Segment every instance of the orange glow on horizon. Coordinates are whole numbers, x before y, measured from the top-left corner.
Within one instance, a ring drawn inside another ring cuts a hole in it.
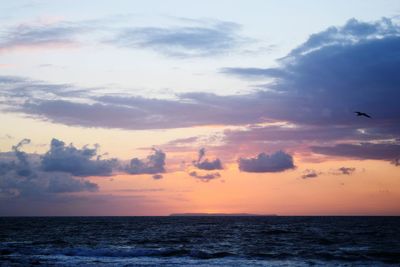
[[[208,182],[203,182],[192,177],[182,171],[164,174],[164,178],[157,180],[153,180],[150,175],[124,175],[116,176],[112,180],[104,178],[93,178],[100,186],[102,191],[112,192],[114,196],[142,196],[145,210],[133,214],[129,210],[121,210],[122,214],[133,215],[167,215],[171,213],[243,213],[289,215],[400,215],[400,181],[396,174],[396,167],[386,162],[346,160],[348,161],[332,161],[318,164],[312,163],[303,163],[301,170],[296,169],[278,173],[250,173],[238,172],[236,164],[229,164],[226,169],[220,172],[222,177]],[[316,168],[327,173],[316,178],[304,179],[300,178],[301,171],[307,168]],[[329,174],[328,171],[343,165],[356,167],[356,172],[351,175],[339,175]]]

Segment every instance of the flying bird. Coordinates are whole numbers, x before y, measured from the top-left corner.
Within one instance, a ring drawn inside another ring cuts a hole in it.
[[[354,114],[355,112],[357,116],[363,116],[369,118],[370,118],[372,117],[367,114],[363,112],[355,111]]]

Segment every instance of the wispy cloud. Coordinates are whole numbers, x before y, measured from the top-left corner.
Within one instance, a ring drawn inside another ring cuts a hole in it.
[[[271,77],[273,78],[282,77],[286,74],[285,71],[277,68],[264,68],[244,67],[228,67],[220,69],[220,72],[225,74],[234,75],[238,76],[242,78],[249,79],[260,78]]]
[[[304,179],[315,178],[319,176],[322,173],[320,172],[319,172],[313,169],[307,169],[302,173],[301,178]]]
[[[328,155],[346,157],[350,157],[362,159],[370,159],[385,160],[392,161],[398,158],[400,154],[400,144],[394,143],[360,143],[358,144],[337,144],[333,146],[312,146],[311,149],[316,153]]]
[[[202,174],[200,174],[196,171],[192,171],[188,173],[190,176],[200,180],[200,181],[204,182],[208,182],[215,179],[220,178],[221,176],[218,172]]]
[[[327,174],[332,175],[352,175],[355,171],[356,173],[356,168],[354,167],[346,167],[344,166],[339,168],[328,170],[330,171],[319,171],[312,169],[307,169],[302,172],[301,178],[306,179],[312,178],[316,178],[320,176],[321,175]]]
[[[166,56],[175,57],[198,57],[222,54],[236,47],[245,40],[238,34],[240,27],[237,23],[219,21],[208,25],[185,26],[171,27],[132,27],[124,29],[116,36],[108,42],[122,47],[131,48],[139,48],[150,49]]]
[[[5,109],[9,112],[20,112],[58,123],[91,127],[119,128],[124,129],[159,129],[178,128],[214,124],[245,124],[262,120],[263,113],[262,100],[253,95],[247,97],[239,96],[229,96],[225,97],[204,93],[179,95],[176,100],[141,98],[143,97],[121,97],[113,96],[93,97],[89,95],[78,96],[86,90],[69,88],[70,95],[61,85],[42,84],[38,86],[27,82],[25,86],[22,82],[11,80],[5,87],[10,88],[2,92],[4,96],[8,98],[6,105],[12,101],[17,103]],[[47,99],[38,95],[46,88]],[[201,110],[201,112],[191,112],[194,110]],[[22,90],[16,91],[20,86]]]
[[[51,48],[75,46],[78,44],[78,36],[88,30],[81,25],[65,22],[45,23],[35,22],[33,23],[27,23],[14,26],[4,29],[0,35],[0,52],[9,51],[19,49]]]
[[[68,21],[61,18],[55,19],[39,19],[5,27],[0,34],[0,52],[26,49],[41,49],[75,47],[91,44],[100,44],[133,49],[150,49],[165,56],[178,58],[197,57],[206,57],[220,55],[239,48],[248,42],[249,38],[241,36],[240,31],[241,25],[232,22],[213,20],[179,20],[170,18],[171,21],[179,22],[177,26],[152,27],[154,26],[137,26],[124,16],[99,18],[91,20],[73,21]]]

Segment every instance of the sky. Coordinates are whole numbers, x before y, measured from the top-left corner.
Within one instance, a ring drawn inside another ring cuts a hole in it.
[[[17,0],[0,2],[0,216],[116,215],[121,216],[166,215],[173,213],[239,213],[293,215],[400,215],[400,74],[400,4],[398,0],[360,1],[263,1],[259,0],[215,1],[171,1]],[[372,117],[356,116],[355,111],[365,112]]]

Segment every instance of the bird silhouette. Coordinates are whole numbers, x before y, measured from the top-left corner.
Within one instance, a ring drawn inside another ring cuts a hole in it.
[[[370,118],[372,117],[367,114],[363,112],[355,111],[354,114],[355,112],[357,116],[363,116],[369,118]]]

